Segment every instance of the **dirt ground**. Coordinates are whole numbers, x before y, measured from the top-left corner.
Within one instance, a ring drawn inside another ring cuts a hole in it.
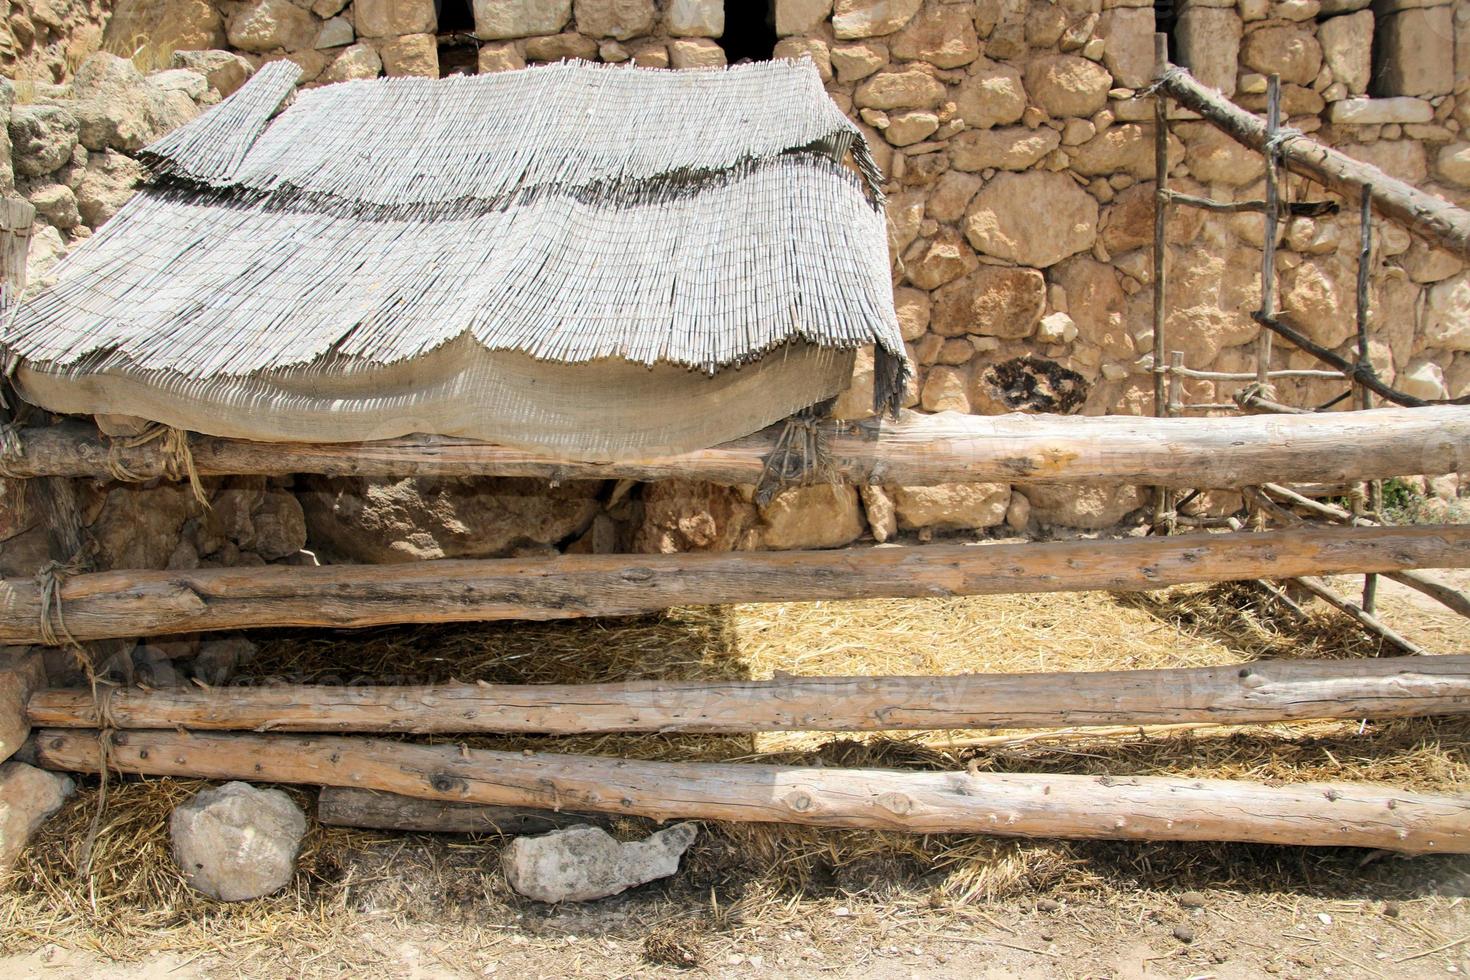
[[[0,905],[0,978],[424,977],[698,976],[1243,978],[1248,977],[1414,977],[1470,974],[1470,857],[1406,857],[1348,849],[1209,844],[1016,841],[705,824],[679,875],[600,902],[550,908],[512,894],[500,874],[496,838],[388,834],[312,826],[296,883],[279,896],[223,908],[189,893],[167,861],[167,810],[200,785],[168,779],[114,783],[97,844],[108,870],[85,882],[75,868],[75,843],[95,811],[95,780],[39,835]],[[1316,606],[1311,622],[1287,628],[1252,608],[1226,610],[1241,595],[1214,590],[1168,599],[1061,596],[966,600],[929,627],[905,606],[874,604],[768,607],[723,622],[740,662],[697,662],[692,648],[670,651],[661,624],[604,627],[602,658],[587,675],[628,676],[613,648],[626,641],[672,659],[653,668],[671,674],[767,674],[774,669],[833,674],[860,661],[885,669],[912,660],[910,672],[1180,665],[1281,654],[1364,656],[1362,637]],[[644,755],[748,758],[752,750],[810,764],[960,765],[977,757],[996,769],[1208,773],[1245,778],[1362,778],[1459,793],[1470,783],[1470,719],[1284,726],[1088,739],[964,743],[952,733],[860,743],[798,733],[740,740],[638,742]],[[475,669],[452,633],[415,634],[460,675],[509,679],[562,656],[560,627],[528,627],[479,636]],[[1470,625],[1413,591],[1384,580],[1380,614],[1391,626],[1437,653],[1470,651]],[[285,671],[294,657],[331,658],[328,648],[301,651],[301,637],[283,637],[266,667]],[[792,641],[798,628],[831,636],[825,648]],[[622,835],[644,834],[652,824],[629,820],[614,827]],[[916,635],[884,626],[900,614]],[[622,751],[616,742],[568,749]],[[1447,575],[1470,588],[1470,569]],[[311,813],[313,794],[291,790]],[[410,642],[385,632],[375,644]],[[342,656],[370,659],[360,646]],[[1340,579],[1346,593],[1362,580]]]

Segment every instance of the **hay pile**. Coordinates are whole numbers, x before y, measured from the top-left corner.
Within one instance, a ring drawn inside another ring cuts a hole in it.
[[[1203,666],[1267,658],[1372,656],[1377,644],[1326,610],[1301,623],[1280,614],[1269,597],[1249,586],[1183,587],[1147,596],[1087,594],[759,605],[687,610],[627,620],[391,628],[357,633],[310,631],[264,634],[260,654],[245,670],[253,680],[424,682],[454,679],[525,683],[877,673],[905,674]],[[373,919],[454,923],[470,946],[528,905],[507,891],[498,874],[498,841],[420,837],[311,826],[294,885],[278,896],[220,907],[186,889],[168,857],[166,816],[199,785],[179,779],[132,780],[111,784],[88,878],[80,874],[80,846],[95,810],[95,779],[39,836],[0,897],[0,953],[55,942],[125,959],[162,951],[260,956],[312,974],[314,951],[331,949],[333,969],[381,954],[362,932]],[[766,825],[709,825],[677,878],[639,893],[628,928],[646,931],[697,909],[701,929],[761,928],[800,916],[804,904],[860,893],[921,914],[966,914],[967,903],[1040,892],[1106,894],[1127,905],[1154,889],[1243,885],[1267,894],[1330,887],[1388,897],[1410,889],[1384,861],[1361,866],[1362,851],[1241,845],[1025,841],[955,835],[930,837]],[[1280,780],[1371,780],[1421,790],[1464,791],[1470,784],[1470,718],[1343,722],[1223,728],[1190,726],[1136,733],[885,733],[837,738],[821,733],[472,738],[469,745],[691,760],[768,760],[795,764],[1131,774],[1164,774]],[[1430,618],[1426,640],[1442,651],[1470,649],[1470,627]],[[628,835],[646,833],[647,821],[625,820],[618,828]],[[313,793],[291,789],[310,814]]]

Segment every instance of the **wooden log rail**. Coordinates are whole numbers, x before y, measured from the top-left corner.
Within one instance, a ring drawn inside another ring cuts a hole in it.
[[[995,545],[958,545],[781,552],[695,553],[664,555],[565,555],[548,559],[447,560],[395,565],[283,566],[157,571],[112,571],[79,575],[63,581],[51,622],[57,634],[80,640],[268,627],[358,627],[405,623],[554,619],[642,614],[679,605],[968,595],[1095,590],[1140,591],[1187,583],[1470,566],[1470,524],[1433,527],[1334,527],[1243,533]],[[43,587],[34,579],[0,580],[0,644],[42,644]]]
[[[919,485],[989,481],[1028,484],[1140,484],[1186,487],[1233,488],[1261,482],[1343,482],[1400,475],[1441,474],[1470,468],[1470,408],[1450,406],[1414,411],[1392,408],[1300,418],[1243,417],[1202,419],[1020,415],[906,414],[901,421],[833,426],[828,448],[837,473],[848,482]],[[699,479],[728,484],[758,484],[780,430],[772,428],[743,439],[692,453],[609,462],[570,461],[470,440],[422,435],[376,442],[331,444],[263,443],[194,435],[190,451],[201,476],[315,474],[383,477],[501,475],[558,479]],[[165,475],[167,462],[157,442],[130,448],[112,444],[88,425],[66,424],[21,430],[22,455],[5,461],[9,475],[109,478],[121,469],[146,479]]]
[[[1367,191],[1377,212],[1470,262],[1470,213],[1388,175],[1378,168],[1355,159],[1307,137],[1298,135],[1279,142],[1279,160],[1289,171],[1310,178],[1355,202]],[[1267,121],[1236,105],[1216,90],[1202,84],[1178,66],[1170,65],[1157,81],[1158,89],[1244,145],[1264,153],[1267,141]]]
[[[46,768],[96,773],[104,756],[97,739],[107,737],[106,763],[113,772],[342,786],[457,802],[615,813],[657,818],[774,822],[929,833],[983,833],[1007,836],[1151,840],[1217,840],[1317,846],[1354,846],[1406,852],[1470,853],[1470,797],[1432,795],[1352,783],[1267,785],[1253,782],[1196,778],[823,769],[751,764],[644,762],[613,758],[489,751],[348,737],[142,732],[110,733],[50,729],[35,734],[37,763]]]
[[[1231,666],[1120,671],[933,676],[787,677],[772,680],[644,681],[599,684],[376,686],[275,685],[262,687],[115,689],[105,697],[105,711],[89,689],[52,689],[32,693],[26,711],[32,727],[278,731],[283,732],[523,733],[674,732],[735,733],[798,730],[852,731],[977,729],[1202,723],[1227,725],[1309,719],[1419,716],[1470,712],[1470,656],[1440,656],[1354,661],[1273,661]]]

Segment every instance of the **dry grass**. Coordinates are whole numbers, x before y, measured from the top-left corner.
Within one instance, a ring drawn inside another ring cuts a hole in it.
[[[776,674],[939,673],[1171,667],[1282,657],[1359,657],[1378,652],[1351,624],[1325,612],[1302,624],[1280,616],[1264,594],[1243,585],[1126,597],[1090,594],[736,606],[622,620],[270,634],[247,672],[256,679],[335,682],[465,680],[536,683],[663,677],[761,677]],[[166,815],[197,783],[163,779],[112,782],[88,879],[79,873],[80,845],[95,808],[95,781],[43,831],[0,898],[0,951],[51,941],[125,959],[160,951],[258,956],[301,975],[315,973],[314,951],[332,949],[332,966],[371,963],[381,952],[363,932],[377,919],[453,924],[472,966],[478,944],[495,942],[494,921],[532,909],[507,891],[498,873],[498,841],[388,835],[312,826],[294,885],[271,898],[224,907],[200,898],[181,882],[167,853]],[[860,894],[915,912],[967,916],[974,902],[1042,892],[1104,894],[1125,907],[1156,889],[1209,885],[1262,893],[1396,894],[1413,887],[1379,863],[1360,868],[1361,852],[1222,844],[1108,844],[838,831],[786,826],[710,824],[676,879],[640,891],[627,927],[636,938],[654,930],[645,951],[651,962],[677,966],[702,956],[697,935],[728,935],[800,920],[821,903]],[[1459,718],[1172,731],[1105,738],[1086,733],[980,739],[963,732],[885,733],[836,740],[818,733],[717,736],[480,737],[469,744],[677,759],[748,760],[758,756],[785,763],[1126,774],[1170,773],[1290,781],[1358,778],[1418,789],[1462,791],[1470,784],[1470,720]],[[626,819],[617,830],[642,834],[647,822]],[[310,811],[310,793],[291,790]]]

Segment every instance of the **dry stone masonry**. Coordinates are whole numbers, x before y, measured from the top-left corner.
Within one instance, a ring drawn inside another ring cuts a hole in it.
[[[1253,111],[1264,110],[1267,75],[1281,75],[1286,123],[1462,206],[1470,203],[1470,3],[1428,0],[1182,0],[1165,23],[1144,0],[774,0],[765,19],[758,5],[682,0],[114,0],[110,20],[97,0],[26,0],[14,3],[0,50],[10,122],[0,182],[37,206],[33,278],[118,209],[138,179],[137,148],[231,92],[262,62],[290,58],[312,85],[366,77],[500,71],[571,57],[660,68],[718,67],[732,57],[811,58],[834,100],[866,133],[885,175],[896,311],[917,373],[905,403],[919,411],[1141,413],[1152,411],[1153,101],[1142,94],[1152,75],[1155,26],[1170,33],[1173,58]],[[866,537],[1107,527],[1145,502],[1135,488],[1081,491],[1007,487],[788,491],[761,505],[752,490],[689,484],[564,486],[553,492],[504,480],[474,488],[429,481],[318,481],[300,486],[261,484],[229,528],[190,509],[186,494],[157,489],[160,507],[126,508],[138,488],[89,488],[89,515],[107,561],[155,566],[293,560],[307,541],[331,560],[361,561],[586,551],[833,547]],[[1470,274],[1459,260],[1380,224],[1370,290],[1373,359],[1385,379],[1426,399],[1470,393]],[[1183,350],[1188,367],[1226,371],[1253,370],[1262,240],[1260,215],[1176,210],[1169,219],[1168,348]],[[1316,341],[1350,352],[1357,221],[1351,206],[1339,214],[1285,221],[1279,245],[1280,301]],[[1263,161],[1187,112],[1176,109],[1168,151],[1174,188],[1227,201],[1263,196]],[[0,519],[0,565],[30,574],[41,543],[35,527]],[[872,357],[860,357],[837,414],[859,418],[871,405]],[[1278,384],[1282,401],[1317,405],[1340,394],[1341,383],[1309,379]],[[1236,384],[1192,379],[1184,385],[1185,402],[1228,402]],[[131,520],[176,525],[147,545],[124,541]],[[1317,367],[1311,358],[1277,343],[1275,367]],[[60,34],[47,18],[64,6],[74,28]],[[1292,178],[1291,197],[1321,197],[1323,191]]]

